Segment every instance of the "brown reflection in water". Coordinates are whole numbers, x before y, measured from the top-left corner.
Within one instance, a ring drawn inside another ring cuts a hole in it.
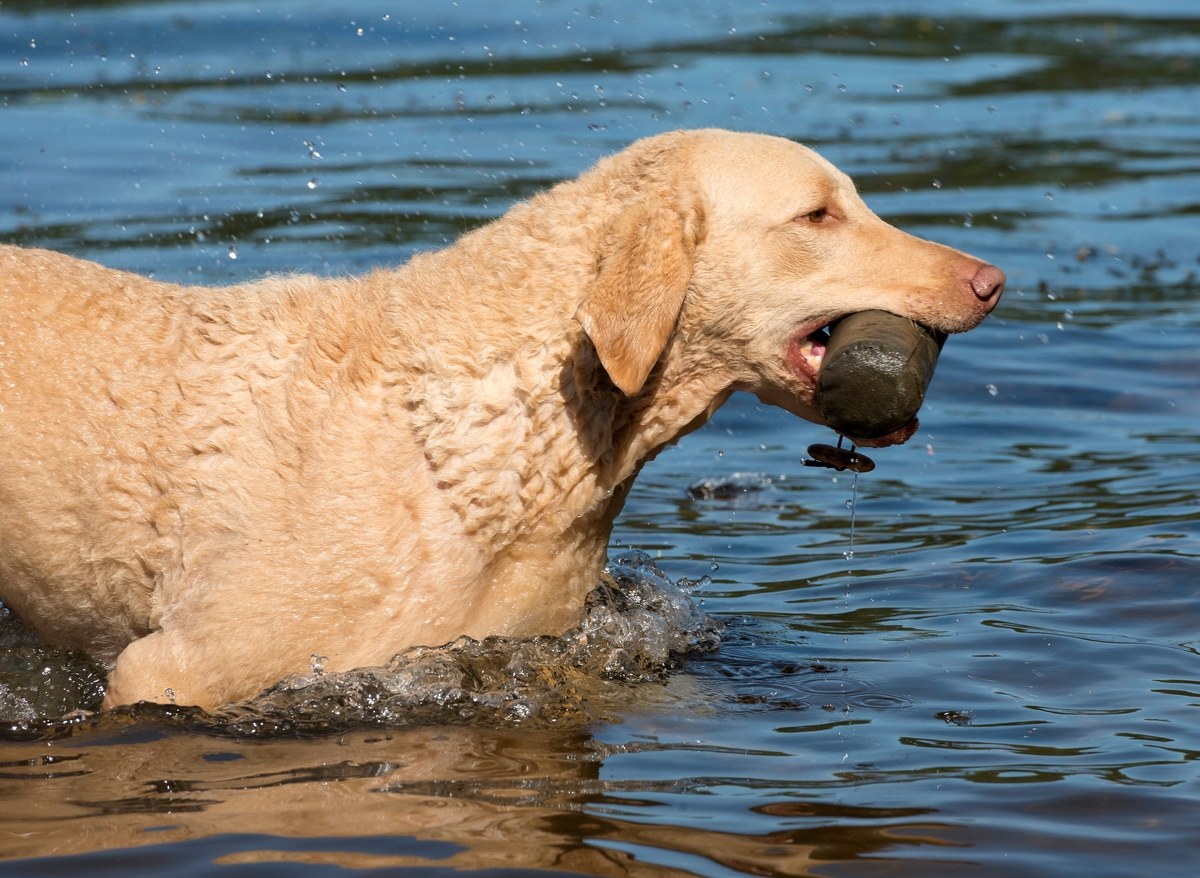
[[[599,772],[610,747],[581,732],[477,729],[445,727],[355,733],[338,739],[249,741],[162,733],[138,726],[51,743],[5,744],[0,749],[0,859],[23,859],[134,847],[233,833],[299,838],[396,836],[454,843],[466,849],[442,860],[362,852],[262,850],[225,854],[218,863],[284,861],[337,864],[350,869],[421,865],[470,869],[513,867],[565,870],[600,875],[670,876],[687,874],[684,856],[678,868],[648,863],[610,844],[657,850],[650,858],[669,861],[671,852],[699,857],[740,872],[759,875],[807,875],[815,864],[851,860],[903,846],[947,843],[947,828],[914,821],[925,809],[861,810],[843,814],[834,806],[784,802],[753,809],[765,818],[809,823],[806,827],[754,835],[627,819],[613,812],[654,805],[655,794],[686,791],[687,781],[603,781]]]

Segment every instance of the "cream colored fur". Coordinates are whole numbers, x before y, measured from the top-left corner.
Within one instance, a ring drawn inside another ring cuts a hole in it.
[[[441,644],[459,636],[555,634],[573,625],[604,561],[611,525],[641,464],[671,440],[701,424],[737,389],[818,422],[812,379],[796,364],[795,345],[808,333],[850,312],[881,307],[951,333],[972,328],[1000,294],[972,288],[984,262],[890,228],[867,209],[848,178],[811,151],[783,139],[710,130],[673,133],[638,142],[580,177],[533,198],[442,251],[419,255],[404,267],[346,280],[297,276],[223,288],[180,287],[45,251],[0,247],[0,598],[48,642],[86,650],[111,667],[108,706],[142,699],[214,706],[251,695],[322,655],[331,671],[381,663],[413,644]]]

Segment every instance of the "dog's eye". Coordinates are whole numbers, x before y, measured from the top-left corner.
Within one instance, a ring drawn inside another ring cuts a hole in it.
[[[825,208],[820,208],[807,214],[807,218],[809,222],[818,224],[824,222],[828,213]]]

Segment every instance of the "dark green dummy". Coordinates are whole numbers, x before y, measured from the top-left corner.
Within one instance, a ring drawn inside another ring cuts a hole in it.
[[[883,437],[904,427],[917,414],[934,371],[946,334],[932,331],[911,320],[882,311],[864,311],[847,316],[832,328],[818,377],[818,398],[821,415],[827,426],[853,440],[871,440]]]

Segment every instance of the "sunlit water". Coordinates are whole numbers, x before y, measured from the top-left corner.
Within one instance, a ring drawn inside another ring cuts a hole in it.
[[[946,345],[913,441],[875,454],[877,470],[859,477],[850,560],[850,475],[802,467],[805,446],[834,436],[743,396],[644,470],[618,525],[613,556],[635,547],[594,599],[588,623],[564,639],[456,645],[415,653],[357,677],[313,671],[219,716],[171,707],[92,715],[104,677],[87,659],[43,649],[10,617],[0,616],[0,874],[347,874],[346,870],[554,869],[606,875],[1192,875],[1200,858],[1200,634],[1200,289],[1200,9],[1192,2],[717,2],[311,3],[2,3],[0,14],[0,240],[51,248],[170,280],[218,283],[282,271],[354,273],[437,246],[646,133],[709,125],[778,133],[810,144],[852,175],[875,211],[905,229],[968,250],[1005,268],[1010,286],[993,319]]]

